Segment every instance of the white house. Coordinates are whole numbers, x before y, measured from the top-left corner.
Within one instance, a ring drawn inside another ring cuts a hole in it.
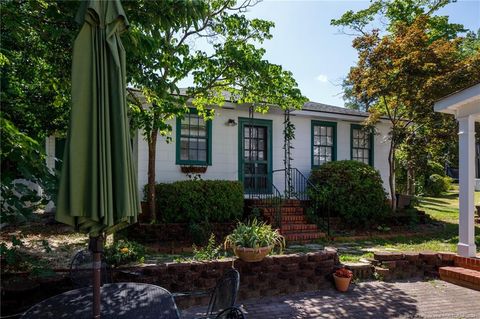
[[[264,191],[273,185],[283,194],[285,187],[284,172],[275,172],[284,168],[284,111],[272,106],[267,114],[251,113],[248,105],[237,105],[227,101],[223,106],[215,109],[214,120],[206,122],[197,115],[193,107],[183,120],[179,119],[171,120],[173,141],[168,144],[164,138],[158,138],[156,154],[156,182],[172,182],[191,178],[184,171],[193,166],[200,166],[207,170],[199,175],[204,179],[241,180],[250,191]],[[328,161],[355,159],[370,164],[379,171],[384,182],[384,188],[388,193],[388,154],[389,144],[388,140],[389,124],[382,120],[376,126],[376,134],[365,133],[362,129],[362,122],[368,117],[368,113],[314,102],[307,102],[301,110],[291,111],[290,120],[295,126],[295,138],[292,143],[291,156],[291,165],[304,175],[308,177],[312,168]],[[143,188],[147,182],[148,173],[148,145],[139,132],[134,138],[133,145],[137,168],[139,192],[143,198]],[[62,154],[55,147],[59,142],[51,138],[47,142],[48,164],[51,168],[55,164],[54,157]]]
[[[284,167],[284,112],[277,108],[270,108],[268,114],[262,114],[249,112],[249,106],[226,102],[224,106],[215,110],[215,118],[207,123],[195,113],[195,108],[182,120],[178,119],[171,121],[173,142],[168,143],[163,139],[158,139],[156,157],[156,181],[161,182],[170,182],[189,179],[186,173],[182,173],[182,167],[194,165],[207,167],[205,173],[201,174],[202,179],[240,180],[245,183],[246,188],[261,188],[272,182],[277,189],[283,192],[285,188],[285,180],[282,172],[274,173]],[[387,136],[390,128],[387,122],[380,122],[377,126],[377,134],[365,134],[361,126],[368,113],[313,102],[309,102],[304,105],[303,109],[291,112],[290,120],[295,126],[295,138],[292,143],[291,156],[291,167],[297,168],[303,175],[308,176],[312,168],[327,161],[351,159],[360,160],[373,166],[380,171],[385,188],[388,192],[388,145]],[[135,138],[134,153],[138,167],[138,185],[141,190],[147,182],[148,158],[148,145],[139,133]]]

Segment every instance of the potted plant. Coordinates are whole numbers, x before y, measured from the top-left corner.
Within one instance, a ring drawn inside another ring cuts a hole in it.
[[[348,289],[353,275],[352,271],[349,270],[344,267],[337,269],[333,275],[335,283],[335,285],[338,291],[342,292],[346,292]]]
[[[245,261],[250,262],[257,262],[262,260],[267,255],[268,255],[275,246],[279,247],[281,252],[285,245],[285,241],[283,236],[281,236],[278,230],[273,230],[269,224],[259,222],[255,219],[246,223],[239,222],[233,232],[226,237],[224,244],[226,249],[231,246],[236,256]]]

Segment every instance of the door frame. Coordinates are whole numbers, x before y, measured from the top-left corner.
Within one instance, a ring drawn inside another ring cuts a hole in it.
[[[272,144],[273,139],[272,120],[260,119],[254,119],[242,117],[238,117],[238,137],[237,135],[238,143],[238,178],[244,186],[244,129],[245,125],[253,124],[255,126],[262,126],[267,128],[267,153],[268,177],[271,183],[273,183],[272,175],[273,176],[272,170],[273,158],[273,142]],[[268,191],[272,190],[271,189],[271,185],[268,186]]]

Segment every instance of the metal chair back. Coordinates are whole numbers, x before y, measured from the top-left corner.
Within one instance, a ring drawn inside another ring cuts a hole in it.
[[[84,249],[76,253],[71,262],[70,267],[69,277],[75,288],[81,288],[91,286],[93,281],[93,272],[92,268],[93,264],[93,256],[89,249]],[[101,275],[101,284],[110,283],[107,264],[103,255],[102,254]]]
[[[211,296],[207,312],[207,317],[217,314],[223,310],[234,306],[235,304],[238,293],[240,280],[240,276],[239,272],[235,269],[229,269],[222,277],[217,284]]]
[[[246,315],[244,313],[240,308],[236,307],[229,307],[220,312],[215,318],[216,319],[246,319]]]

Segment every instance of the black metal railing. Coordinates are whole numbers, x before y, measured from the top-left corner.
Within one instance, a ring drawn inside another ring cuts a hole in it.
[[[256,177],[261,180],[255,185],[249,185],[247,182],[244,186],[244,194],[245,198],[250,200],[254,200],[253,206],[266,208],[273,212],[273,220],[271,221],[274,227],[281,228],[281,208],[284,198],[282,194],[269,178],[265,176],[260,177]]]
[[[289,199],[308,200],[310,199],[308,193],[309,189],[316,190],[315,185],[302,173],[296,168],[292,168],[288,169],[282,169],[274,170],[273,173],[278,175],[279,174],[284,173],[284,187],[285,185],[284,194],[285,198]]]
[[[302,173],[296,168],[292,168],[288,169],[280,169],[272,171],[274,175],[284,173],[284,199],[295,199],[303,201],[309,201],[310,208],[314,211],[316,216],[321,217],[318,222],[322,224],[321,226],[326,229],[328,237],[330,234],[330,209],[321,203],[315,198],[310,198],[309,193],[319,193],[319,189]]]

